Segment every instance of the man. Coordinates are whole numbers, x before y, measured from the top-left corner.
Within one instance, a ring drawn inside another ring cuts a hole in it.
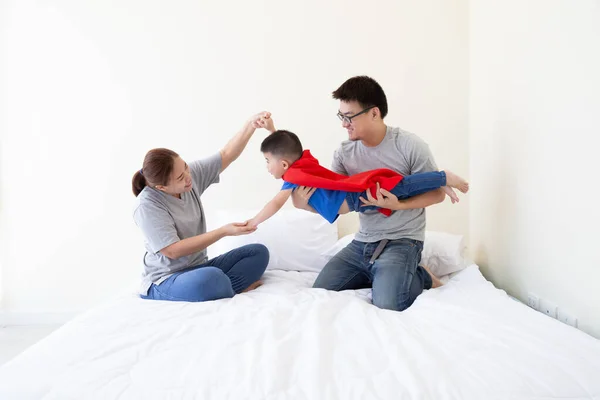
[[[330,260],[318,276],[313,287],[337,291],[372,287],[373,304],[381,308],[401,311],[407,309],[421,292],[441,284],[430,272],[419,265],[423,244],[426,222],[425,207],[444,201],[445,194],[439,189],[403,201],[403,211],[394,211],[389,218],[374,210],[359,214],[360,228],[354,241]],[[349,79],[333,92],[333,98],[340,101],[338,116],[348,133],[348,140],[343,142],[334,154],[332,169],[339,174],[349,175],[380,168],[388,168],[405,176],[423,172],[437,171],[437,167],[427,144],[416,135],[397,128],[388,127],[384,122],[388,110],[386,96],[380,85],[372,77],[358,76]],[[398,198],[381,188],[375,198],[370,195],[362,201],[366,204],[396,210],[400,208]],[[307,203],[314,189],[300,186],[292,195],[295,207],[311,210]]]

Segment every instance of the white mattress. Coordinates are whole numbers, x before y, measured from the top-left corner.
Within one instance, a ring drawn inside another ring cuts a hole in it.
[[[600,399],[600,341],[516,302],[486,281],[474,265],[454,276],[443,288],[424,292],[409,310],[401,313],[378,309],[370,304],[365,291],[339,293],[310,289],[315,274],[272,271],[265,274],[265,285],[254,292],[219,301],[195,304],[140,300],[133,295],[122,297],[82,315],[0,368],[0,399],[233,399],[556,399]]]

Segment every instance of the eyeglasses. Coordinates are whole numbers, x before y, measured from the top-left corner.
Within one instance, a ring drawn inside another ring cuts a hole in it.
[[[352,123],[352,119],[358,116],[367,112],[371,109],[376,107],[377,106],[372,106],[365,109],[354,115],[350,116],[345,115],[340,112],[337,113],[338,118],[342,121],[348,124],[350,124]]]

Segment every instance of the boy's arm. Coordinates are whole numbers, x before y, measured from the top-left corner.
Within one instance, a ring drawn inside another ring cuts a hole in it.
[[[268,219],[278,212],[289,198],[292,192],[292,189],[285,189],[287,190],[282,190],[268,203],[265,206],[255,217],[248,221],[248,225],[255,227]]]

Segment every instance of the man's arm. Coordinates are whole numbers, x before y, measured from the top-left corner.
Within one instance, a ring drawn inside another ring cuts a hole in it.
[[[295,208],[302,209],[313,213],[317,213],[308,203],[310,198],[316,189],[317,188],[313,188],[305,186],[298,186],[292,193],[292,202]]]
[[[366,190],[367,198],[359,197],[364,206],[375,206],[392,210],[401,210],[425,208],[431,205],[439,203],[443,201],[445,197],[445,193],[440,189],[438,189],[415,196],[404,200],[400,200],[392,193],[379,187],[379,183],[377,183],[376,197],[373,197],[370,190]]]
[[[404,200],[400,200],[394,195],[388,191],[380,189],[378,184],[377,197],[371,196],[370,191],[367,191],[367,199],[361,198],[363,205],[369,205],[396,210],[421,209],[442,202],[445,198],[445,193],[440,189],[421,194]],[[410,175],[438,170],[428,145],[421,139],[415,135],[411,135],[402,143],[401,148],[408,158],[410,165]]]
[[[445,193],[441,189],[437,189],[432,191],[421,194],[404,200],[398,200],[394,210],[401,210],[414,209],[425,208],[432,205],[440,203],[445,199]]]
[[[254,227],[265,221],[270,218],[280,210],[289,198],[292,192],[292,189],[281,190],[269,203],[268,202],[265,206],[255,217],[248,221],[248,225]]]
[[[255,115],[246,122],[242,128],[220,151],[222,160],[221,167],[221,173],[234,161],[238,158],[257,128],[264,128],[270,131],[271,133],[275,131],[274,123],[269,112],[263,112]]]

